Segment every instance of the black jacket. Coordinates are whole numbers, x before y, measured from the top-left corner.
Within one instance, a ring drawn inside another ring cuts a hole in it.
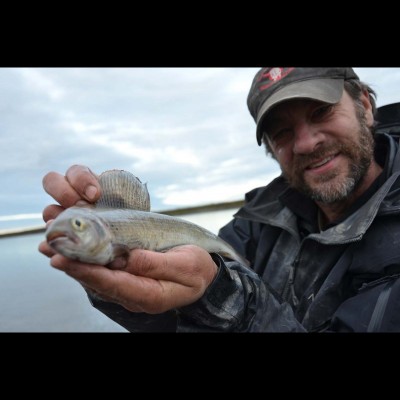
[[[220,230],[220,236],[231,244],[251,262],[252,270],[236,262],[228,261],[217,255],[212,255],[219,266],[219,271],[215,279],[201,299],[191,305],[156,316],[130,312],[118,305],[104,302],[89,296],[93,305],[130,331],[174,331],[187,332],[210,331],[259,332],[332,331],[337,332],[400,331],[400,157],[397,134],[400,108],[396,105],[380,108],[378,115],[386,118],[378,126],[376,138],[377,146],[376,155],[385,165],[385,182],[363,205],[344,220],[322,232],[305,234],[299,228],[299,218],[280,199],[289,189],[283,178],[279,177],[265,187],[255,189],[247,194],[245,204],[237,213],[232,221]]]

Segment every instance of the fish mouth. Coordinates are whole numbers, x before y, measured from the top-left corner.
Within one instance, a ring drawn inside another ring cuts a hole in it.
[[[74,237],[64,232],[56,231],[47,234],[46,239],[49,245],[54,248],[63,243],[68,242],[78,243],[77,239]]]

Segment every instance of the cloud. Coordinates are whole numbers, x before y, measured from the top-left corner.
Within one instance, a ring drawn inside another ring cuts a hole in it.
[[[49,170],[64,173],[71,164],[83,164],[100,173],[108,169],[119,168],[131,171],[148,184],[153,210],[242,199],[245,192],[268,182],[280,172],[278,166],[256,142],[254,122],[248,111],[246,102],[248,90],[258,68],[2,68],[0,72],[1,95],[0,100],[0,144],[2,151],[0,166],[0,215],[40,213],[44,206],[53,201],[42,189],[42,178]],[[367,69],[357,68],[360,77],[375,86],[378,93],[378,105],[398,100],[397,88],[400,81],[400,69],[371,68]]]
[[[48,97],[50,100],[55,101],[61,100],[65,96],[65,91],[54,81],[38,69],[26,68],[20,68],[15,70],[20,74],[28,88],[33,91],[36,91],[39,95]]]
[[[188,204],[194,205],[206,204],[211,202],[215,203],[239,200],[244,199],[244,194],[256,187],[263,186],[279,175],[278,172],[268,174],[264,177],[261,176],[248,179],[236,179],[236,181],[210,183],[206,181],[206,185],[202,182],[195,185],[191,188],[188,188],[189,185],[181,185],[171,184],[159,189],[156,193],[162,200],[164,205],[170,205],[174,207],[187,207]]]

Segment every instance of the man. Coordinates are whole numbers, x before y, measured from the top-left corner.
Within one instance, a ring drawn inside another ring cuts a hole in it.
[[[195,246],[180,246],[163,253],[132,249],[126,264],[117,270],[72,261],[53,253],[45,241],[38,249],[51,258],[51,265],[79,281],[85,288],[93,305],[130,331],[234,331],[238,332],[371,331],[400,331],[400,228],[400,157],[397,140],[392,136],[375,130],[375,92],[361,81],[351,68],[274,68],[262,68],[254,78],[248,97],[248,107],[257,124],[256,135],[259,146],[262,142],[281,167],[282,175],[266,186],[247,193],[245,203],[232,221],[220,230],[220,236],[234,246],[251,264],[251,269]],[[45,222],[55,218],[63,209],[83,200],[93,202],[99,197],[99,186],[95,174],[84,166],[72,166],[64,176],[53,172],[43,178],[44,189],[62,206],[50,205],[42,212]]]

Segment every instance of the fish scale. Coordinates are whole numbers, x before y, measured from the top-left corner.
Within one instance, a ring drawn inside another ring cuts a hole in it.
[[[178,245],[189,244],[194,244],[207,249],[211,252],[218,251],[227,255],[235,252],[233,248],[216,235],[205,229],[189,221],[179,218],[157,213],[148,212],[133,210],[97,210],[96,212],[113,233],[114,239],[118,242],[124,242],[128,247],[135,246],[151,250],[162,251]]]

